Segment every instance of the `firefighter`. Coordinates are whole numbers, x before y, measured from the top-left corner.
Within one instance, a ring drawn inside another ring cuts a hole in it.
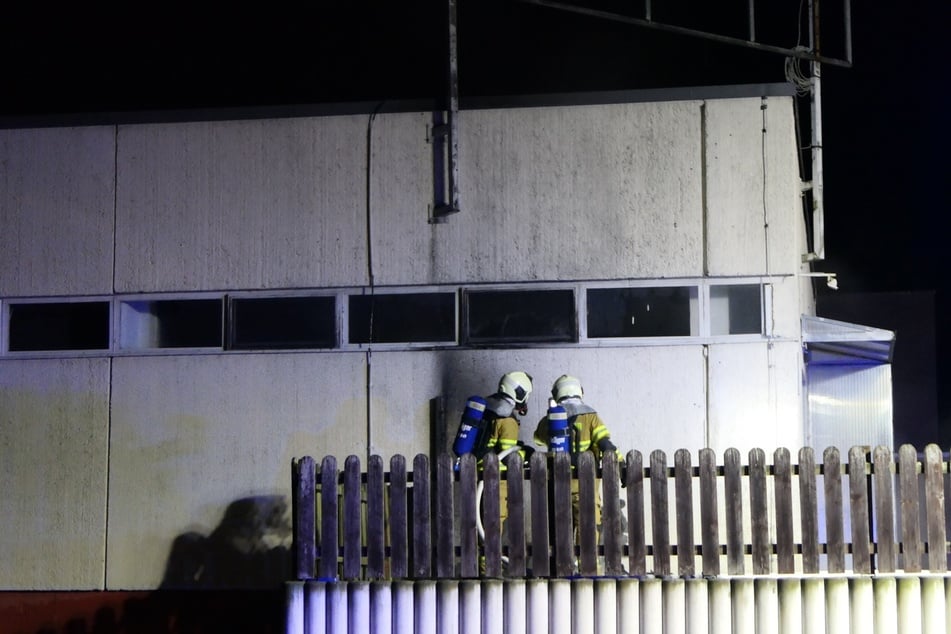
[[[520,423],[518,417],[524,417],[528,411],[527,400],[533,389],[532,377],[524,371],[506,372],[500,379],[496,393],[484,398],[470,397],[453,447],[455,453],[460,456],[472,452],[479,461],[480,469],[483,456],[491,452],[501,454],[509,450],[518,451],[524,458],[535,449],[524,446],[519,440]],[[508,515],[507,482],[503,476],[499,484],[500,526],[504,526]],[[480,557],[480,573],[485,574],[484,557]],[[504,472],[505,468],[504,462],[499,468]]]
[[[556,379],[552,387],[549,413],[539,421],[533,436],[534,442],[550,451],[556,451],[562,446],[571,453],[572,462],[574,466],[578,454],[590,450],[598,463],[607,452],[619,452],[612,442],[608,428],[595,410],[583,401],[583,390],[580,380],[573,376],[565,374]],[[573,526],[579,527],[579,491],[577,479],[573,479],[571,485]],[[595,522],[598,527],[601,523],[601,501],[600,486],[595,486]],[[566,418],[567,426],[565,443],[560,442],[557,422],[559,415]]]
[[[527,400],[532,391],[532,377],[523,371],[512,371],[504,374],[500,379],[496,393],[484,398],[473,396],[468,399],[453,446],[454,453],[460,457],[468,453],[473,453],[479,461],[489,452],[501,453],[519,445],[519,416],[525,416],[527,412]]]
[[[497,393],[486,398],[486,410],[491,413],[485,446],[485,450],[500,453],[519,445],[519,417],[527,416],[527,400],[532,391],[532,377],[525,372],[517,371],[504,374],[500,379]]]

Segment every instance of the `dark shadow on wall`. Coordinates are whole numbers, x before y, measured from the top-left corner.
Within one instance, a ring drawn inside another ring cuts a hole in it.
[[[228,506],[218,527],[208,536],[193,532],[180,535],[173,542],[160,589],[262,588],[275,588],[291,578],[291,550],[292,532],[288,501],[283,495],[249,497],[234,501]]]
[[[284,585],[291,577],[291,522],[288,501],[283,495],[245,497],[228,505],[218,526],[207,536],[194,532],[179,535],[173,542],[160,588],[153,592],[0,592],[0,631],[16,634],[221,634],[238,632],[276,634],[285,630],[286,593]]]

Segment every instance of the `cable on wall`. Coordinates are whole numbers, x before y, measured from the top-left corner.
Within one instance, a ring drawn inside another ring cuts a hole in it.
[[[105,501],[104,518],[106,527],[110,526],[109,517],[111,503],[111,464],[113,405],[112,388],[114,380],[114,374],[115,356],[110,354],[108,362],[109,373],[107,401],[108,405],[106,458]],[[113,215],[112,293],[116,295],[117,247],[118,197],[118,185],[119,163],[118,155],[119,135],[119,126],[115,125],[114,130]],[[103,538],[103,577],[104,587],[108,588],[109,531],[107,529]],[[117,328],[113,323],[109,335],[110,339],[109,346],[111,351],[115,343],[114,339]],[[114,307],[110,306],[111,318],[115,319],[116,313]]]
[[[761,149],[762,171],[762,211],[763,217],[765,269],[767,277],[770,273],[770,244],[768,209],[768,148],[767,137],[768,133],[767,118],[768,99],[764,96],[761,100]],[[773,314],[762,295],[767,290],[764,286],[761,290],[761,313],[771,322],[767,330],[765,322],[763,328],[769,335],[766,342],[767,384],[768,397],[772,412],[773,420],[778,420],[778,387],[775,375],[774,348],[772,338],[774,331]]]
[[[380,101],[368,118],[366,136],[365,202],[366,214],[366,240],[368,284],[370,293],[369,328],[368,342],[365,356],[366,360],[365,390],[366,408],[366,435],[367,441],[366,452],[368,461],[371,453],[371,431],[372,375],[371,368],[373,335],[374,337],[375,282],[372,253],[372,222],[371,218],[372,178],[372,127],[375,118],[382,108],[386,101]]]
[[[768,163],[767,140],[767,110],[768,106],[766,97],[761,97],[761,150],[762,172],[762,211],[764,235],[765,257],[765,271],[768,276],[770,272],[769,245],[768,192]]]

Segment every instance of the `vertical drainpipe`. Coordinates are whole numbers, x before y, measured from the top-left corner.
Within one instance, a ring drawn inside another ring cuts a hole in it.
[[[808,261],[825,260],[824,229],[823,172],[821,97],[821,63],[814,60],[810,62],[811,106],[811,149],[812,159],[811,190],[813,229],[813,250],[804,258]],[[819,0],[810,0],[810,31],[811,49],[816,58],[820,53],[819,10]]]
[[[444,135],[447,141],[446,153],[447,157],[446,174],[448,190],[446,198],[433,209],[432,221],[438,223],[445,222],[447,216],[459,212],[458,171],[458,136],[457,131],[458,97],[457,27],[457,0],[448,0],[448,108],[445,125]]]
[[[709,277],[708,244],[708,215],[707,184],[708,172],[707,167],[708,157],[707,134],[707,108],[705,101],[700,103],[700,159],[701,181],[701,273],[704,278]],[[709,344],[704,344],[701,349],[703,358],[704,428],[704,446],[709,448],[711,439],[710,422],[710,389]],[[698,306],[702,308],[698,321],[699,335],[706,336],[710,333],[705,331],[704,326],[707,321],[709,290],[709,285],[703,285],[699,287]]]

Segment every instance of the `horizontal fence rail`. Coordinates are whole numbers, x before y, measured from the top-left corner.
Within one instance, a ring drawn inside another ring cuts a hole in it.
[[[843,461],[838,448],[827,448],[818,461],[813,448],[800,448],[795,465],[787,448],[776,449],[769,464],[762,449],[751,449],[745,462],[738,450],[728,449],[719,462],[710,448],[699,451],[695,462],[689,450],[676,451],[671,465],[664,451],[651,452],[646,463],[639,451],[629,451],[623,461],[609,453],[598,466],[590,452],[579,455],[574,466],[567,454],[533,453],[526,465],[517,453],[500,460],[492,453],[478,466],[473,456],[438,455],[433,465],[427,455],[416,455],[410,470],[403,455],[392,456],[387,471],[381,456],[370,456],[365,472],[358,457],[348,456],[341,472],[335,457],[294,459],[292,470],[296,578],[300,580],[351,581],[493,578],[661,577],[674,578],[844,573],[947,572],[948,564],[947,520],[944,505],[949,465],[937,445],[928,445],[921,454],[906,444],[895,455],[888,447],[852,447]],[[595,525],[595,491],[602,492],[601,525]],[[578,492],[579,522],[572,525],[572,488]]]

